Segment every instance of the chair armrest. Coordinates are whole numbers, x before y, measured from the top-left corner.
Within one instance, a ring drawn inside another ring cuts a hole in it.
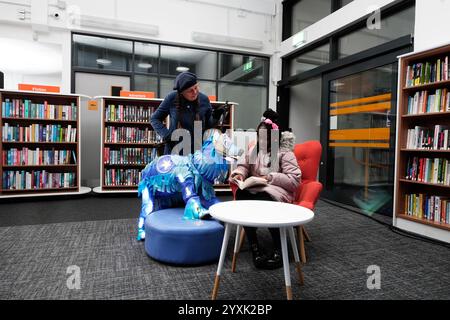
[[[311,209],[311,210],[314,209],[316,203],[319,198],[321,192],[323,187],[321,183],[316,181],[312,181],[302,185],[300,194],[298,198],[297,204],[304,207]]]

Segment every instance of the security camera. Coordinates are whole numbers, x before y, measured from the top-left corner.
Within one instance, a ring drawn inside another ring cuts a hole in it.
[[[58,19],[60,18],[60,13],[59,12],[55,12],[52,14],[53,18]]]

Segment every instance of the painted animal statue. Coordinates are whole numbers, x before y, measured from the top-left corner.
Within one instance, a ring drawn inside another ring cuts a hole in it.
[[[171,155],[165,155],[156,158],[144,168],[138,188],[138,195],[142,197],[142,203],[138,226],[137,240],[143,240],[145,236],[145,220],[148,215],[157,210],[173,207],[184,200],[185,206],[183,219],[204,219],[209,217],[209,207],[213,204],[219,202],[214,192],[213,185],[216,179],[224,180],[228,172],[228,166],[227,161],[235,161],[243,152],[234,145],[228,135],[216,129],[210,129],[207,133],[201,149],[187,156]]]

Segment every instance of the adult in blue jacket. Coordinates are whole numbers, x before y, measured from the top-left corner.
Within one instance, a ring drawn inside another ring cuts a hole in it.
[[[196,75],[190,72],[183,72],[178,75],[174,82],[174,91],[167,95],[163,101],[151,117],[151,124],[156,131],[166,144],[164,154],[170,154],[173,147],[181,141],[172,141],[171,138],[172,133],[175,129],[180,128],[188,130],[191,137],[191,153],[194,153],[194,121],[202,121],[202,135],[205,130],[213,127],[215,123],[213,115],[213,111],[208,97],[199,91],[199,86]],[[163,122],[168,115],[170,125],[168,129]]]

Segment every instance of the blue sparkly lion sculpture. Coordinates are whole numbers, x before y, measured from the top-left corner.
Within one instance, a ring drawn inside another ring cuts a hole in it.
[[[138,196],[142,198],[142,202],[138,225],[137,241],[145,239],[145,220],[148,215],[155,211],[176,206],[184,202],[185,206],[183,219],[205,219],[210,217],[208,208],[219,201],[215,195],[213,185],[215,180],[224,181],[228,173],[228,162],[236,160],[243,152],[234,145],[228,135],[217,129],[210,129],[205,134],[206,138],[203,143],[202,148],[187,156],[171,155],[164,155],[156,158],[144,168],[138,188]]]

